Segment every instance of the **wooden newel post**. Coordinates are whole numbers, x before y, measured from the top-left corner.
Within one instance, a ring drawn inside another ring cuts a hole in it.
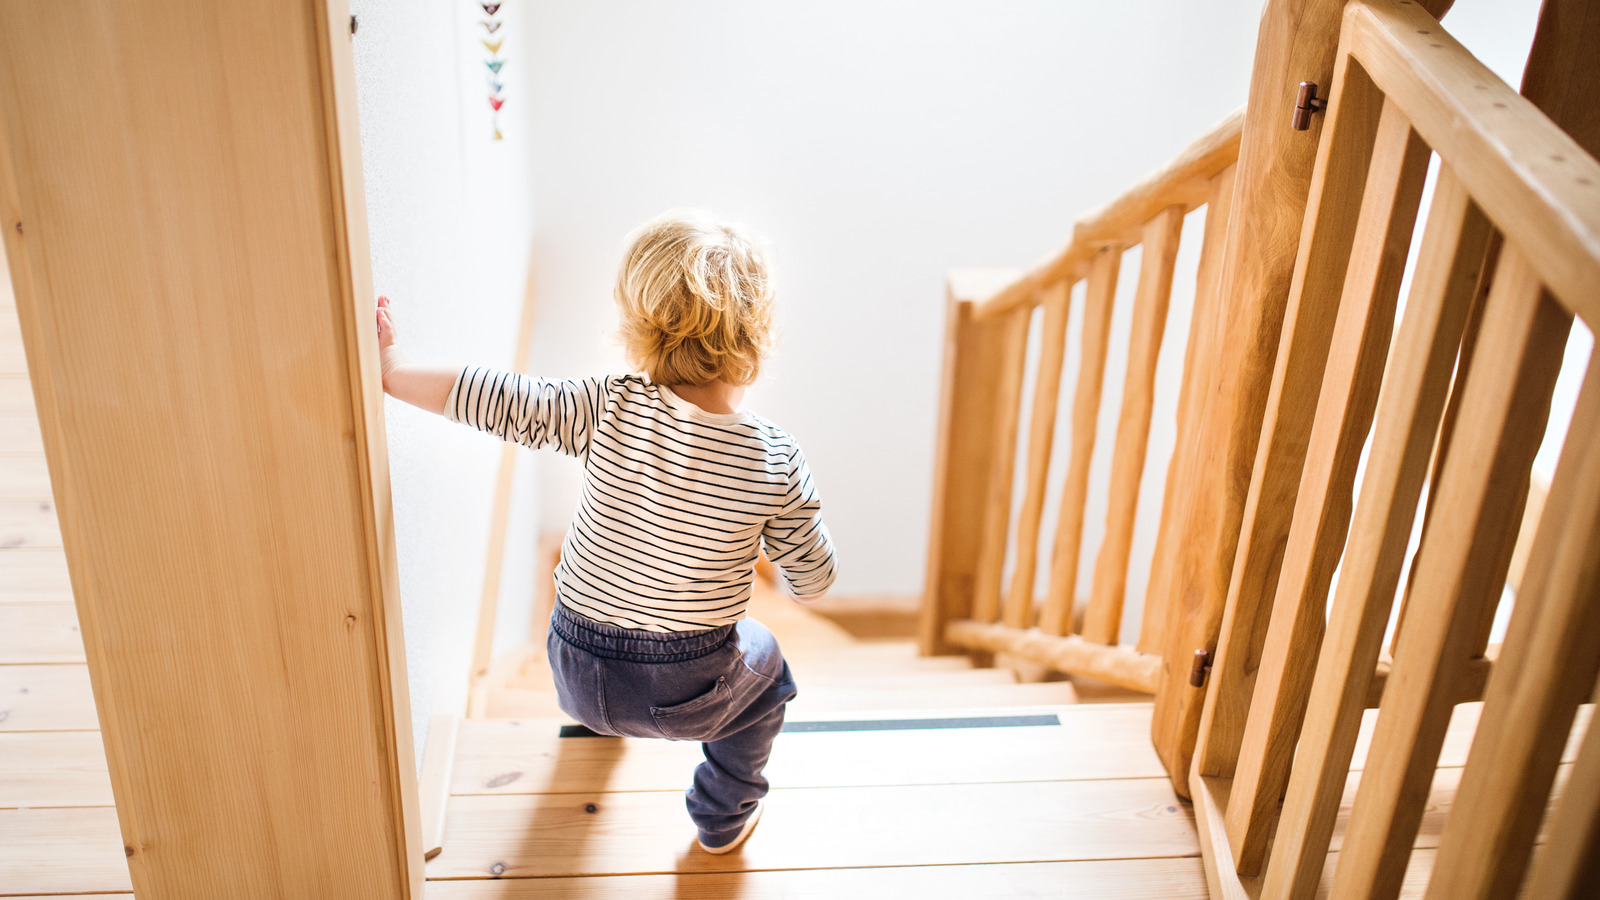
[[[1005,528],[1009,518],[1010,483],[1015,452],[1022,368],[1031,307],[1026,306],[984,319],[978,317],[976,300],[953,279],[949,291],[927,573],[919,632],[920,651],[926,656],[962,652],[945,640],[944,631],[949,620],[972,617],[981,582],[993,581],[992,592],[998,598],[1000,575],[995,559],[1003,561]]]

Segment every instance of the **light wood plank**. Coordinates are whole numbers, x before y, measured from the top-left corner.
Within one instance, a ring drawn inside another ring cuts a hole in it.
[[[29,731],[91,730],[100,728],[86,665],[0,665],[0,732]]]
[[[1171,900],[1207,900],[1198,858],[1124,860],[806,870],[537,879],[435,881],[428,884],[427,900],[595,900],[617,898],[632,900],[679,900],[688,896],[702,900],[823,900],[900,897],[960,900],[977,897],[1095,898],[1099,900],[1146,900],[1155,896]]]
[[[1145,703],[1056,708],[1060,726],[827,732],[785,732],[778,737],[766,774],[774,784],[784,787],[833,787],[1074,780],[1161,777],[1162,769],[1146,739],[1150,708]],[[616,738],[559,738],[557,720],[469,720],[462,725],[451,789],[454,794],[567,793],[666,790],[682,789],[694,766],[704,760],[698,743]],[[791,714],[791,723],[815,719]]]
[[[0,497],[27,499],[49,499],[52,495],[47,465],[42,448],[34,452],[0,454]]]
[[[1446,832],[1439,857],[1440,870],[1429,890],[1432,897],[1516,897],[1531,856],[1533,841],[1575,711],[1593,692],[1600,666],[1600,573],[1595,564],[1595,549],[1600,540],[1600,366],[1591,364],[1577,403],[1531,555],[1527,579],[1485,699],[1481,731],[1468,762],[1460,801],[1461,815]]]
[[[45,499],[0,499],[0,552],[18,548],[35,549],[60,549],[63,545],[56,507],[53,501]]]
[[[1211,179],[1188,338],[1186,344],[1178,404],[1175,448],[1186,448],[1194,438],[1207,379],[1215,363],[1215,335],[1219,305],[1216,295],[1228,220],[1231,213],[1236,167],[1231,165]],[[1167,619],[1175,605],[1172,593],[1177,515],[1194,478],[1192,455],[1175,449],[1169,460],[1157,536],[1136,650],[1181,659],[1198,647],[1166,647]],[[1157,743],[1167,746],[1182,738],[1171,731],[1171,719],[1160,719],[1152,736]],[[1170,753],[1191,754],[1194,735],[1188,734],[1188,750],[1171,749]]]
[[[1360,70],[1342,59],[1335,71],[1326,137],[1320,143],[1272,379],[1260,432],[1261,453],[1252,472],[1211,679],[1212,683],[1201,718],[1199,756],[1202,775],[1232,776],[1239,757],[1283,558],[1285,542],[1289,539],[1326,362],[1355,239],[1383,98]],[[1241,209],[1236,219],[1253,217],[1254,210]]]
[[[992,396],[986,399],[992,406],[992,429],[988,471],[980,471],[986,494],[975,581],[973,616],[981,621],[992,622],[999,617],[1004,568],[1014,494],[1014,473],[1021,412],[1021,399],[1026,373],[1026,350],[1032,308],[1019,308],[1005,315],[986,321],[985,327],[997,330],[998,356],[994,362],[997,372],[997,383]]]
[[[1582,747],[1560,803],[1553,812],[1554,817],[1549,827],[1550,839],[1535,858],[1526,893],[1529,897],[1580,900],[1600,882],[1600,728],[1585,731]]]
[[[218,6],[197,17],[189,4],[162,1],[101,7],[90,25],[41,0],[0,4],[0,228],[33,370],[44,441],[55,471],[72,474],[61,519],[126,838],[134,882],[150,896],[218,896],[236,887],[285,896],[403,897],[421,893],[420,843],[382,409],[346,2]]]
[[[57,603],[18,604],[0,605],[0,665],[16,664],[81,663],[85,661],[83,636],[80,632],[76,611],[74,605]]]
[[[1072,630],[1089,474],[1095,444],[1109,334],[1122,255],[1121,247],[1107,246],[1095,256],[1088,275],[1081,329],[1080,364],[1075,387],[1071,427],[1071,446],[1056,528],[1048,591],[1039,626],[1046,634],[1063,635]]]
[[[1501,581],[1490,583],[1485,568],[1505,564],[1520,518],[1505,515],[1510,501],[1526,490],[1529,468],[1541,440],[1571,318],[1543,294],[1540,283],[1517,248],[1509,243],[1501,256],[1445,470],[1439,484],[1433,524],[1424,539],[1409,602],[1411,608],[1383,698],[1373,751],[1382,761],[1362,782],[1362,797],[1351,826],[1356,848],[1342,858],[1335,883],[1339,891],[1392,893],[1404,873],[1403,849],[1423,812],[1416,800],[1435,764],[1454,697],[1452,686],[1468,659],[1481,619],[1491,614],[1500,594]]]
[[[1039,541],[1058,409],[1072,286],[1072,282],[1062,281],[1047,290],[1042,304],[1044,311],[1041,327],[1040,351],[1028,432],[1029,445],[1025,481],[1023,505],[1018,517],[1015,559],[1011,583],[1005,601],[1002,621],[1010,627],[1025,628],[1033,624]]]
[[[422,814],[422,846],[425,859],[431,859],[440,852],[454,765],[458,756],[458,735],[461,718],[451,715],[435,715],[430,721],[419,780],[419,803]]]
[[[0,551],[0,604],[53,602],[72,603],[71,587],[63,551],[51,548],[16,548]]]
[[[1184,219],[1184,208],[1171,205],[1147,222],[1141,236],[1141,266],[1135,295],[1127,363],[1112,459],[1105,534],[1099,549],[1081,632],[1087,642],[1111,645],[1119,643],[1127,575],[1154,402],[1156,369],[1165,332],[1175,263]]]
[[[1238,872],[1251,875],[1260,872],[1300,731],[1326,619],[1329,584],[1343,554],[1351,516],[1351,499],[1356,472],[1372,423],[1389,350],[1396,305],[1429,160],[1429,149],[1417,138],[1397,103],[1383,102],[1359,218],[1327,354],[1323,360],[1285,356],[1286,361],[1321,369],[1321,386],[1310,431],[1266,637],[1234,778],[1227,820]],[[1297,403],[1298,398],[1280,393],[1279,401]],[[1395,537],[1403,551],[1408,532]],[[1269,417],[1283,419],[1282,411],[1269,409]]]
[[[127,892],[132,890],[126,851],[119,832],[116,811],[108,806],[70,809],[0,809],[0,834],[7,835],[0,845],[0,890],[22,894],[77,894],[103,892]]]
[[[1592,287],[1600,281],[1600,162],[1532,102],[1520,96],[1467,51],[1419,5],[1365,1],[1349,5],[1345,35],[1351,51],[1385,93],[1401,98],[1417,131],[1456,172],[1474,198],[1503,233],[1521,241],[1529,263],[1563,305],[1592,325],[1600,322],[1600,295]],[[1564,97],[1550,99],[1574,111],[1554,110],[1592,142],[1598,139],[1590,98],[1600,78],[1581,61],[1591,47],[1572,24],[1564,26],[1572,30],[1573,49],[1564,51],[1580,60],[1558,72],[1552,59],[1549,79],[1572,79],[1577,83],[1559,88]]]
[[[1182,856],[1198,853],[1191,815],[1163,779],[832,789],[777,789],[768,794],[761,824],[740,853],[721,858],[697,851],[680,791],[578,794],[457,796],[452,800],[443,853],[427,865],[429,878],[513,877],[887,866]],[[845,809],[872,810],[872,815],[842,815]]]
[[[110,806],[114,804],[101,735],[96,730],[61,732],[0,733],[0,809],[23,807],[41,808],[62,807]]]
[[[1416,511],[1458,348],[1491,229],[1447,166],[1439,177],[1415,280],[1379,404],[1372,446],[1326,638],[1319,655],[1307,713],[1265,884],[1275,896],[1307,896],[1321,880],[1338,797],[1356,742]]]
[[[0,409],[0,453],[43,453],[43,445],[37,418],[31,410],[20,412],[8,412]]]

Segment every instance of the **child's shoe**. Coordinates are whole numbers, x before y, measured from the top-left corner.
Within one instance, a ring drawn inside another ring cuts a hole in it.
[[[764,804],[759,800],[754,810],[738,832],[724,843],[714,844],[708,844],[703,834],[698,839],[699,846],[708,853],[719,855],[732,852],[740,847],[754,830],[760,818]]]

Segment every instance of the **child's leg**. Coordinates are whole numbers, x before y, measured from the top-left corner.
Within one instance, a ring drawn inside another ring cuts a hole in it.
[[[763,774],[773,743],[783,726],[786,703],[797,694],[795,683],[773,635],[757,621],[746,619],[737,624],[737,636],[743,664],[768,683],[734,718],[730,729],[724,729],[721,737],[703,744],[705,761],[695,769],[693,784],[686,796],[688,811],[704,839],[718,844],[717,836],[738,831],[768,790],[768,782]]]

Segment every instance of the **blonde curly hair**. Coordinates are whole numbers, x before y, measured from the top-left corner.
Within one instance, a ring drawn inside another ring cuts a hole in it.
[[[754,383],[772,344],[772,321],[775,290],[768,258],[762,243],[739,225],[723,222],[700,210],[672,210],[651,220],[630,234],[629,246],[618,274],[614,294],[620,313],[619,335],[631,361],[655,383],[667,385],[703,385],[720,379],[735,386]]]

